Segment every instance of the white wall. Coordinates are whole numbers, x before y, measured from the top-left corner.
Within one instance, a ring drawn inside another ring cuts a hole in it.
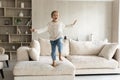
[[[51,11],[56,10],[58,10],[60,12],[61,20],[62,21],[66,24],[68,24],[72,23],[76,18],[78,21],[74,28],[66,28],[64,31],[64,35],[70,36],[69,37],[74,39],[79,38],[81,40],[86,40],[88,39],[88,35],[92,33],[94,34],[95,40],[103,40],[107,37],[110,42],[112,38],[111,39],[112,19],[112,2],[102,2],[96,1],[98,2],[91,1],[93,2],[75,1],[65,1],[47,0],[33,0],[33,11],[32,15],[33,21],[33,28],[38,28],[43,27],[51,20],[50,15]],[[38,39],[38,37],[42,36],[46,37],[47,34],[43,34],[39,35],[35,33],[33,33],[33,39]]]

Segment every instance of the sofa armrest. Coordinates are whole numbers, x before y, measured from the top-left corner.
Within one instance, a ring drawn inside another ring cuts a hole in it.
[[[116,51],[114,58],[114,59],[118,61],[119,66],[120,68],[120,49],[119,47]]]
[[[17,50],[17,61],[29,61],[29,57],[28,53],[29,47],[25,46],[21,46],[23,47],[19,47]]]

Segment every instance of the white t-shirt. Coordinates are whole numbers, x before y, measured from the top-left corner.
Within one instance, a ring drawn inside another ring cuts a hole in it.
[[[48,27],[45,27],[41,29],[36,30],[35,32],[40,33],[42,33],[48,31],[50,36],[50,40],[55,40],[61,37],[63,37],[63,29],[65,28],[65,24],[64,26],[63,22],[57,21],[59,22],[49,22],[47,26]],[[66,25],[69,26],[74,26],[72,25]]]

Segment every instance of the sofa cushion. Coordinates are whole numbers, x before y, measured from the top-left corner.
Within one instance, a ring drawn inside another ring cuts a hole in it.
[[[102,49],[104,45],[106,42],[102,41],[79,41],[71,40],[70,43],[70,54],[73,55],[98,55],[98,54]]]
[[[36,61],[40,61],[39,60],[40,53],[34,48],[31,48],[27,51],[29,52],[29,56],[32,60]]]
[[[118,61],[119,65],[119,69],[120,67],[120,48],[117,48],[116,52],[113,58]]]
[[[20,46],[17,50],[17,61],[29,61],[29,57],[28,53],[29,47],[23,46],[21,48]]]
[[[68,56],[70,52],[69,49],[69,40],[63,40],[63,45],[62,56]],[[57,48],[57,50],[57,56],[59,53]]]
[[[40,55],[40,45],[39,41],[35,40],[32,40],[30,44],[31,49],[32,48],[35,48]]]
[[[112,59],[112,57],[113,57],[115,53],[117,48],[118,48],[118,44],[112,43],[110,44],[106,44],[99,54],[98,56],[104,57],[104,58],[108,59]]]
[[[51,54],[51,47],[50,40],[40,38],[39,40],[41,47],[41,54],[39,55],[44,56],[50,56]],[[66,56],[69,55],[69,40],[63,40],[63,49],[62,56]],[[58,51],[57,47],[56,50],[57,56],[59,54]]]
[[[113,59],[109,60],[105,58],[96,56],[68,56],[67,59],[71,61],[76,67],[77,69],[81,69],[94,68],[101,69],[104,68],[102,69],[106,68],[104,69],[114,68],[118,68],[118,62],[117,61]]]
[[[57,65],[56,67],[51,66],[52,60],[50,56],[40,56],[40,60],[38,61],[27,61],[17,62],[17,64],[15,66],[13,71],[14,75],[20,75],[18,76],[27,75],[25,76],[29,75],[33,76],[31,75],[37,75],[35,76],[40,75],[44,75],[42,76],[46,75],[48,76],[51,75],[64,75],[68,74],[66,75],[73,74],[74,74],[75,68],[73,64],[67,60],[68,59],[63,58],[63,61],[57,61],[59,60],[56,61]]]
[[[51,55],[51,47],[50,40],[39,38],[39,42],[41,47],[40,50],[41,48],[41,54],[39,55],[43,56],[47,56]]]

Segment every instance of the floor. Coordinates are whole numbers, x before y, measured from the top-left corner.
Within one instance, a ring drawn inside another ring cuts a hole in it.
[[[75,77],[75,80],[120,80],[120,75],[84,75],[84,76],[77,76]],[[2,79],[0,74],[0,80],[15,80],[13,79],[13,74],[12,74],[13,66],[14,66],[15,61],[10,61],[9,63],[10,63],[10,68],[6,68],[6,67],[4,68],[4,75],[5,75],[5,79]],[[6,66],[6,65],[5,66]]]

